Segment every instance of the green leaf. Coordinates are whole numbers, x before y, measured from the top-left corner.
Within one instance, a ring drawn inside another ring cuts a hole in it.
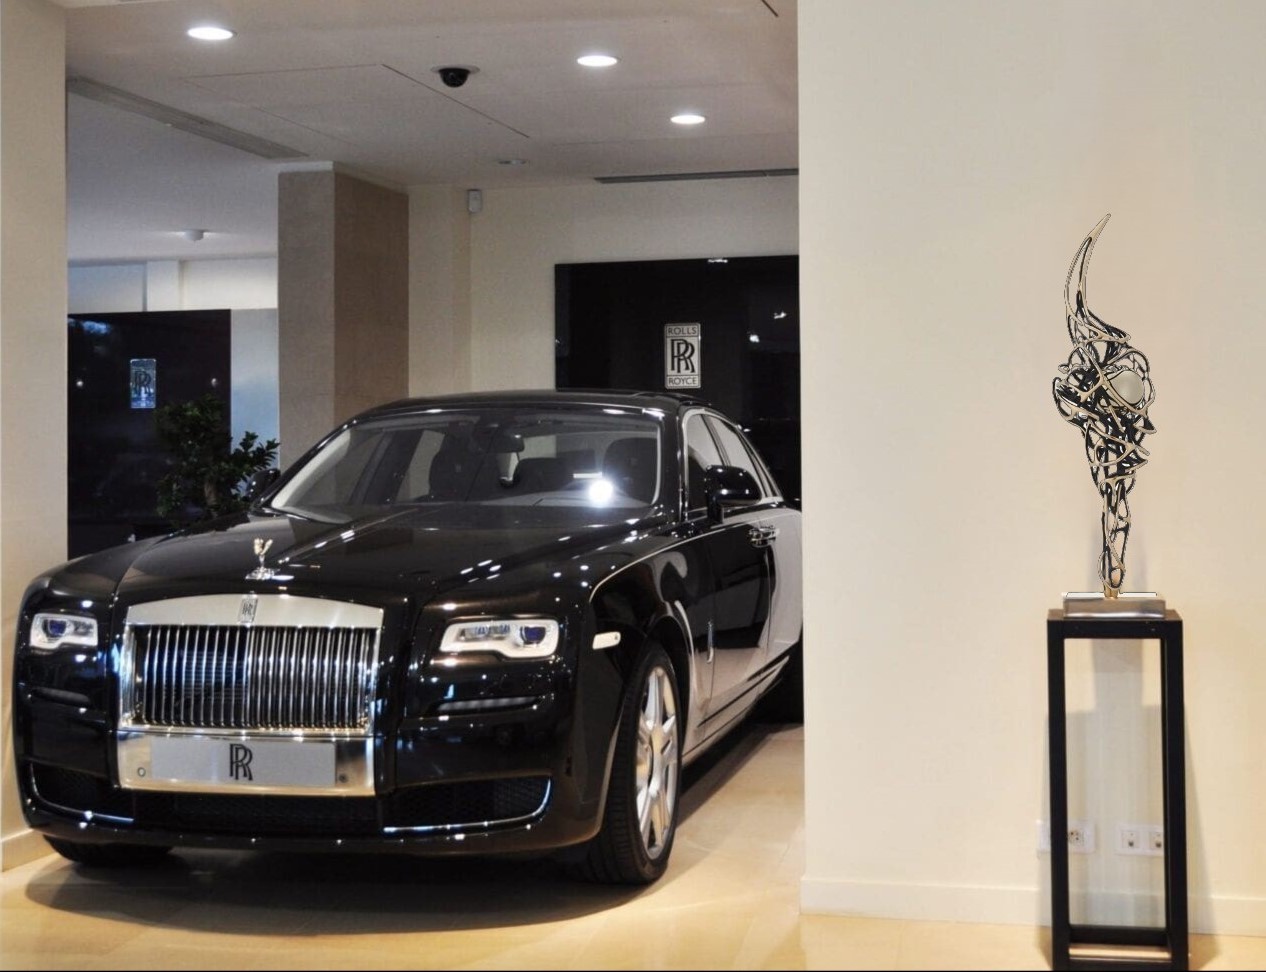
[[[179,527],[193,520],[206,519],[244,510],[248,504],[244,491],[247,479],[256,472],[274,465],[279,444],[274,438],[260,444],[257,433],[245,431],[238,445],[234,448],[224,401],[209,393],[196,400],[170,404],[156,410],[155,417],[159,439],[176,461],[174,470],[159,483],[157,512]]]

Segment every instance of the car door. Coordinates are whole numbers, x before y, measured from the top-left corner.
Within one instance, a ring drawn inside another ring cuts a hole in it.
[[[802,639],[802,523],[800,511],[781,502],[763,506],[763,515],[758,518],[759,527],[768,541],[771,553],[771,608],[762,667],[766,667],[788,651]],[[737,428],[730,429],[747,449],[766,494],[776,500],[782,500],[783,495],[759,452],[748,437]],[[722,431],[723,442],[734,444]]]
[[[744,709],[742,702],[749,689],[748,677],[759,667],[764,650],[770,603],[770,557],[759,532],[758,513],[743,511],[729,513],[720,524],[708,520],[702,473],[710,466],[727,463],[702,410],[687,414],[684,423],[688,517],[703,531],[702,541],[712,568],[714,587],[709,606],[711,690],[704,717],[705,736],[720,729]]]
[[[712,414],[707,420],[730,465],[746,469],[761,485],[766,501],[756,506],[749,515],[752,542],[766,550],[769,575],[769,595],[768,622],[763,629],[761,647],[746,675],[751,678],[783,654],[800,639],[800,608],[802,592],[801,549],[802,544],[800,512],[785,506],[772,476],[754,448],[739,429],[726,420]]]

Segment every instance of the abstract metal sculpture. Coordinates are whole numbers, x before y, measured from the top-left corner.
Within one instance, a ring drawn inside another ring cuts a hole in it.
[[[1131,524],[1128,499],[1137,469],[1147,462],[1150,453],[1142,446],[1143,437],[1156,431],[1147,414],[1155,396],[1147,358],[1129,344],[1130,335],[1095,316],[1086,303],[1086,279],[1089,259],[1097,239],[1109,218],[1108,214],[1096,225],[1077,250],[1066,279],[1065,295],[1068,333],[1074,348],[1052,384],[1055,403],[1063,418],[1081,430],[1092,477],[1102,499],[1102,549],[1098,568],[1105,598],[1118,598],[1125,575],[1124,557]],[[1071,288],[1074,274],[1077,278],[1076,292]]]

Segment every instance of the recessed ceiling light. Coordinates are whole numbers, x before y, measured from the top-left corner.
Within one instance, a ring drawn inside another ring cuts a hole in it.
[[[577,63],[583,66],[595,68],[603,68],[612,66],[618,63],[618,59],[613,56],[605,54],[588,54],[578,58]]]
[[[519,158],[496,159],[498,165],[512,167],[523,166],[527,164],[527,160]]]
[[[193,38],[206,41],[220,41],[227,40],[235,36],[235,32],[223,27],[211,25],[201,25],[187,29],[187,35]]]
[[[701,124],[706,121],[705,116],[695,113],[683,113],[672,116],[671,121],[676,124],[688,126]]]
[[[201,241],[205,238],[207,231],[203,229],[196,229],[188,229],[180,231],[180,235],[185,239],[191,242]]]

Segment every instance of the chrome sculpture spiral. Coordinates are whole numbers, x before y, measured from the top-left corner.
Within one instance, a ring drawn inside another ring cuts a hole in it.
[[[1074,348],[1052,384],[1055,403],[1064,419],[1081,429],[1091,474],[1102,500],[1102,548],[1098,569],[1106,597],[1118,597],[1125,575],[1124,557],[1131,524],[1128,499],[1137,469],[1147,462],[1150,453],[1142,445],[1144,437],[1156,431],[1147,414],[1155,396],[1147,358],[1130,344],[1130,335],[1098,318],[1086,304],[1086,282],[1089,259],[1097,239],[1111,215],[1105,215],[1081,244],[1069,269],[1065,289],[1067,329]],[[1072,288],[1074,274],[1078,280],[1075,293]]]

